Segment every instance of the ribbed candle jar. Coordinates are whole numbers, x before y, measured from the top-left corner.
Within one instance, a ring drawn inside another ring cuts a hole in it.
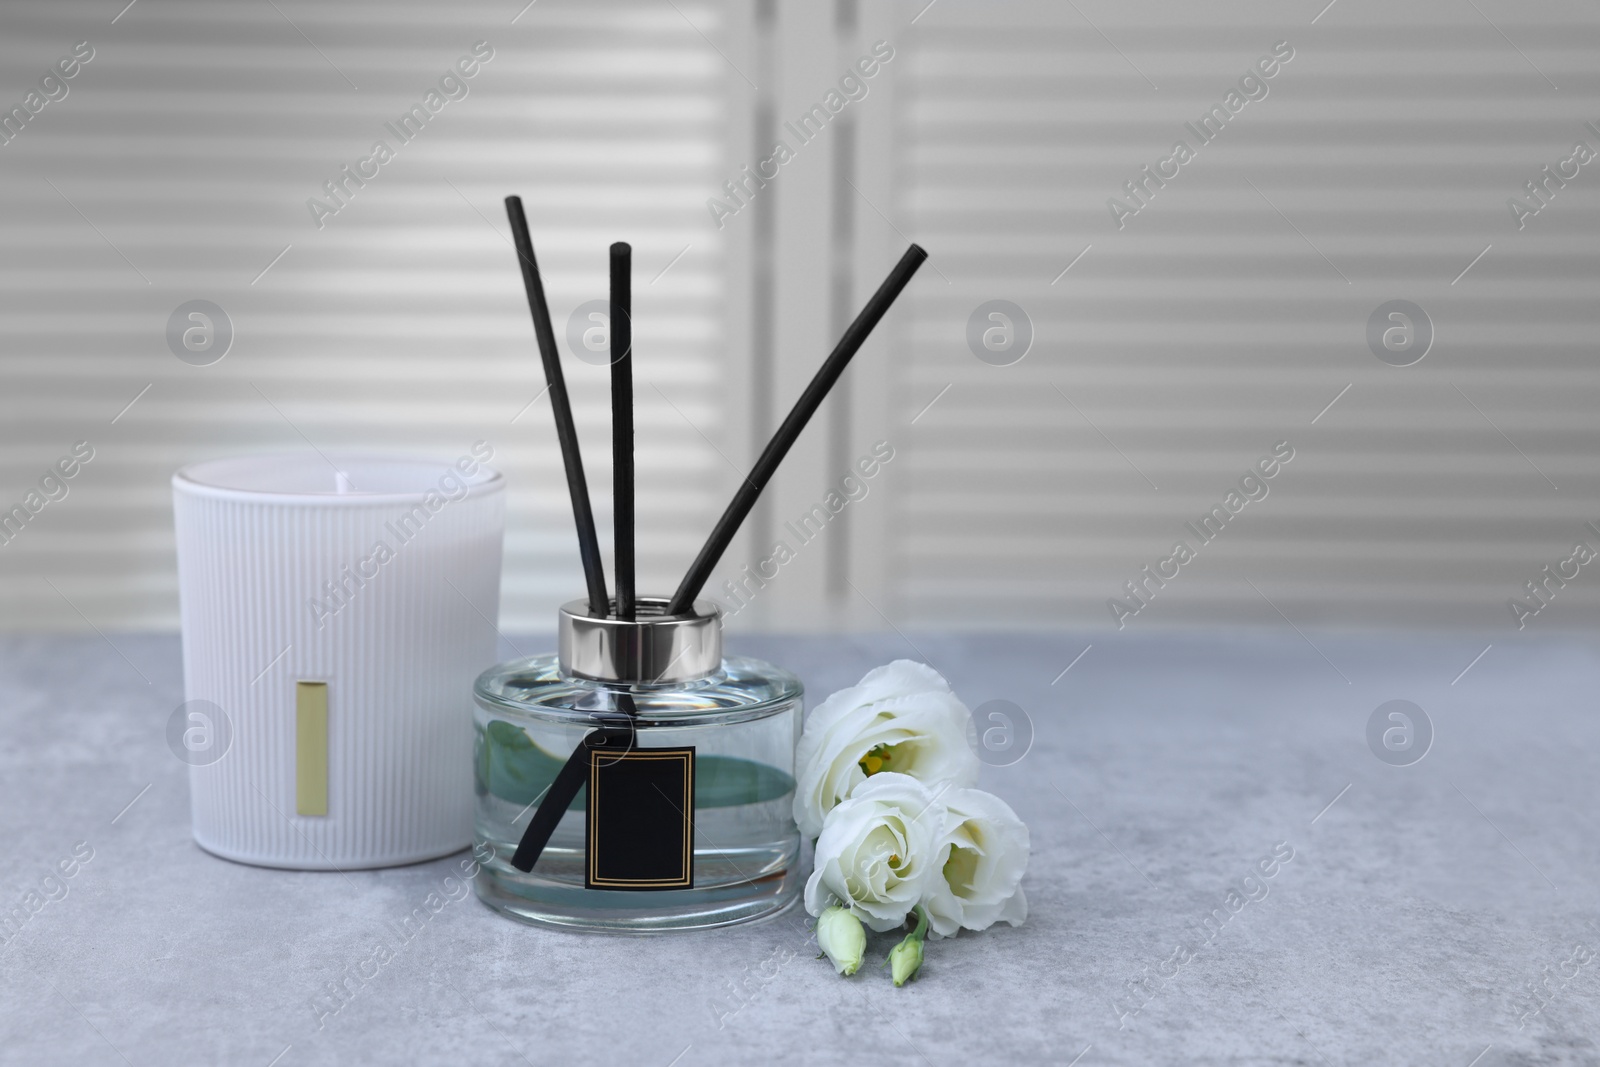
[[[245,456],[186,467],[173,477],[187,722],[173,749],[190,764],[193,835],[202,848],[230,860],[295,869],[346,869],[411,863],[457,851],[473,840],[472,680],[495,659],[504,518],[504,479],[484,464],[493,451],[481,442],[455,462],[329,454]]]

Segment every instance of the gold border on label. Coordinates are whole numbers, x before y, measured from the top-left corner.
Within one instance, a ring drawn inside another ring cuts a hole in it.
[[[589,831],[587,844],[589,884],[597,886],[639,887],[692,887],[692,829],[688,824],[692,801],[693,751],[663,753],[659,750],[633,750],[620,755],[593,748],[590,752],[589,797]],[[597,876],[598,835],[597,816],[599,807],[597,770],[598,760],[605,757],[609,765],[628,759],[661,760],[680,760],[685,764],[684,787],[684,803],[678,812],[684,817],[686,828],[683,858],[683,876],[667,880],[603,879]]]

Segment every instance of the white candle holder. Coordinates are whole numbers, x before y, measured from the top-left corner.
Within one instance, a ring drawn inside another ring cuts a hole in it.
[[[473,679],[495,660],[504,517],[504,478],[483,464],[493,450],[481,442],[455,463],[338,454],[248,456],[193,464],[173,476],[186,699],[227,718],[193,733],[203,739],[227,738],[227,749],[190,762],[193,835],[201,848],[231,860],[290,869],[370,868],[421,861],[465,848],[473,837]]]

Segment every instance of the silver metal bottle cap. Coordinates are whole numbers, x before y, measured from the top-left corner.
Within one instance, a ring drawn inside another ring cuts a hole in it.
[[[635,621],[621,621],[613,615],[602,618],[591,614],[588,600],[573,600],[563,605],[558,614],[558,654],[562,672],[590,680],[636,684],[669,684],[703,677],[716,671],[722,662],[722,624],[720,607],[710,599],[695,600],[691,613],[664,615],[667,598],[637,597]]]

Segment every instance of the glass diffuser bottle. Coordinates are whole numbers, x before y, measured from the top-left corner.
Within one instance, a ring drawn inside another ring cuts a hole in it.
[[[803,689],[794,675],[758,660],[723,656],[720,609],[698,595],[768,481],[842,372],[928,255],[920,246],[910,246],[841,338],[749,471],[670,600],[635,596],[631,247],[623,241],[610,246],[610,355],[616,596],[608,596],[577,436],[545,295],[521,201],[513,195],[505,201],[542,361],[571,501],[588,597],[562,606],[558,619],[559,653],[500,664],[475,681],[476,886],[488,905],[525,922],[568,928],[639,932],[712,927],[770,917],[795,903],[802,883],[801,842],[792,811]]]
[[[688,613],[666,615],[664,599],[638,598],[634,620],[595,616],[586,600],[570,601],[559,611],[559,652],[505,663],[482,674],[475,684],[476,853],[488,857],[476,882],[478,895],[493,908],[525,922],[569,928],[641,932],[721,926],[771,916],[794,904],[803,879],[800,836],[792,815],[794,756],[801,725],[803,687],[795,675],[759,660],[723,656],[720,611],[713,602],[698,599]],[[685,851],[681,862],[664,854],[667,876],[638,879],[604,867],[609,857],[626,864],[660,846]],[[622,765],[663,768],[668,778],[633,781],[610,777]],[[528,847],[529,827],[548,805],[548,840],[537,850]],[[563,790],[562,771],[570,763],[587,765],[572,771]]]

